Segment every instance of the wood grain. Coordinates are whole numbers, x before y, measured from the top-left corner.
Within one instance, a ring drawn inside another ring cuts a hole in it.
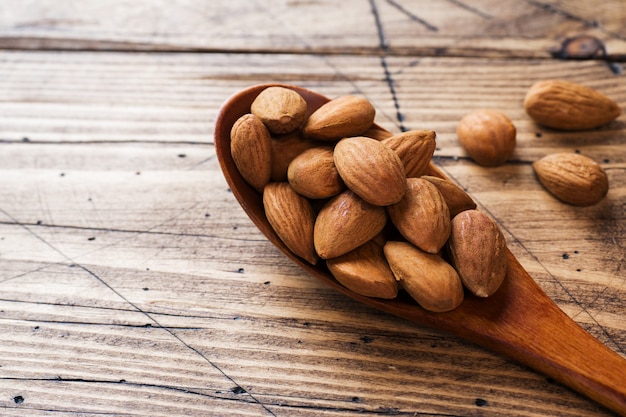
[[[623,145],[625,116],[598,131],[566,134],[537,127],[526,118],[520,105],[526,88],[534,81],[554,76],[592,85],[626,106],[625,80],[601,60],[575,61],[552,60],[549,51],[566,37],[587,32],[601,38],[614,60],[624,53],[624,3],[614,0],[593,6],[584,2],[489,1],[403,2],[382,1],[310,2],[206,2],[90,1],[60,2],[33,0],[0,4],[0,249],[0,415],[255,416],[440,415],[469,416],[609,416],[613,414],[585,398],[512,361],[445,334],[415,326],[352,301],[311,279],[268,243],[241,211],[222,177],[211,141],[218,106],[230,95],[249,85],[273,81],[302,85],[329,96],[354,93],[368,97],[377,107],[377,121],[390,131],[427,127],[437,130],[436,162],[503,226],[511,250],[561,308],[608,347],[626,357],[626,332],[624,271],[626,264],[626,151]],[[610,193],[600,205],[583,209],[568,207],[548,196],[535,179],[530,163],[541,155],[559,150],[584,152],[602,164],[610,178]],[[479,106],[503,109],[518,127],[518,146],[512,162],[495,170],[478,167],[467,158],[455,139],[456,120]],[[371,5],[375,5],[383,32],[377,31]],[[438,27],[434,32],[414,17]]]
[[[339,3],[328,1],[290,1],[272,2],[241,0],[198,1],[190,0],[167,1],[163,0],[141,1],[110,0],[105,3],[96,0],[76,1],[59,6],[54,0],[7,0],[0,7],[0,47],[11,49],[127,50],[134,51],[234,51],[245,52],[268,51],[276,52],[361,53],[377,54],[382,44],[390,52],[407,55],[529,57],[549,57],[569,37],[584,34],[595,36],[605,44],[608,56],[623,60],[626,53],[625,6],[621,0],[607,0],[600,4],[553,0],[519,0],[505,3],[494,0],[448,0],[432,3],[415,0],[406,2],[391,0],[382,1],[346,0]],[[377,29],[377,24],[384,28],[383,38]]]

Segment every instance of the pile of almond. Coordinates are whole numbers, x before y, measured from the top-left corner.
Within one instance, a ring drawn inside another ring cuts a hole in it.
[[[251,105],[250,112],[238,119],[231,129],[231,155],[242,177],[262,195],[267,220],[288,249],[311,264],[325,263],[329,271],[342,285],[363,296],[394,299],[401,287],[425,309],[436,312],[450,311],[461,303],[466,289],[477,297],[488,297],[498,289],[505,278],[507,266],[506,243],[502,233],[494,221],[478,210],[470,196],[452,182],[438,175],[429,164],[435,149],[435,131],[416,130],[393,135],[374,126],[375,109],[368,100],[353,95],[333,99],[307,116],[307,103],[295,90],[277,86],[264,89]]]

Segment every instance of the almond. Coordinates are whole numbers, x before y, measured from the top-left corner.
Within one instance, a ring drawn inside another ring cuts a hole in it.
[[[335,165],[342,179],[350,189],[366,201],[375,205],[384,206],[398,202],[403,196],[406,190],[406,177],[402,162],[396,153],[390,148],[378,140],[360,136],[341,139],[334,148],[334,159]]]
[[[271,182],[265,188],[263,194],[263,203],[267,219],[273,229],[288,249],[296,255],[315,265],[318,261],[313,244],[313,235],[315,216],[314,212],[308,200],[294,191],[287,182]]]
[[[590,158],[579,154],[571,153],[556,153],[545,156],[533,163],[533,168],[540,182],[550,193],[563,202],[577,206],[589,206],[600,202],[607,194],[609,187],[607,174],[600,165]]]
[[[272,158],[271,181],[282,182],[287,181],[287,176],[288,166],[294,158],[306,150],[320,145],[316,142],[304,139],[298,130],[288,134],[272,137]]]
[[[453,267],[438,255],[425,252],[406,242],[391,241],[384,245],[384,253],[391,269],[399,283],[417,302],[424,309],[434,312],[444,312],[453,310],[460,305],[464,297],[463,285],[457,273]]]
[[[288,180],[294,190],[300,194],[312,199],[318,199],[331,197],[340,193],[345,187],[343,182],[335,166],[333,156],[333,150],[329,147],[316,147],[305,151],[296,157],[290,164],[288,168]]]
[[[314,227],[314,246],[319,256],[324,259],[332,258],[343,255],[372,239],[385,228],[387,217],[384,208],[370,204],[351,191],[346,190],[329,201],[319,212]]]
[[[449,209],[451,219],[464,210],[475,209],[477,206],[473,199],[462,189],[451,181],[443,178],[429,175],[424,175],[420,178],[427,180],[437,187],[437,188],[442,195]]]
[[[449,237],[451,225],[449,210],[443,196],[431,182],[421,178],[408,178],[407,183],[407,190],[403,198],[397,203],[386,208],[392,222],[398,230],[407,240],[426,252],[437,253],[443,246]]]
[[[611,122],[621,114],[621,109],[616,102],[593,88],[572,82],[560,80],[547,80],[536,83],[529,88],[524,101],[524,107],[527,114],[537,123],[547,127],[564,130],[586,130],[596,128]]]
[[[475,295],[481,297],[488,297],[495,293],[502,283],[506,275],[507,267],[506,241],[498,225],[485,214],[477,210],[466,210],[454,217],[452,221],[452,228],[448,245],[451,261],[466,288]]]
[[[393,136],[393,134],[387,130],[383,129],[376,125],[374,125],[360,135],[363,136],[375,139],[381,141],[389,137]]]
[[[358,294],[369,297],[373,297],[387,299],[392,299],[396,297],[398,292],[398,284],[384,256],[383,249],[379,244],[373,241],[369,241],[355,249],[341,256],[327,260],[326,263],[330,271],[333,275],[342,285]]]
[[[435,140],[436,136],[435,132],[431,130],[413,130],[397,134],[382,140],[382,143],[390,147],[399,157],[403,164],[405,171],[406,177],[419,177],[424,173],[430,162],[435,150],[436,144]]]
[[[272,133],[282,134],[292,132],[300,127],[304,123],[307,110],[307,104],[303,97],[295,91],[284,87],[274,86],[264,89],[255,99],[251,105],[251,112],[260,118]]]
[[[305,124],[303,129],[305,136],[318,140],[335,141],[345,137],[358,136],[362,134],[372,126],[375,116],[375,109],[369,100],[357,96],[347,95],[332,100],[324,104],[310,115]]]
[[[493,167],[501,165],[508,160],[515,150],[516,142],[516,128],[507,116],[499,111],[487,109],[483,109],[474,111],[464,116],[459,122],[457,126],[457,134],[460,144],[474,161],[480,165]]]
[[[242,116],[236,121],[231,129],[231,140],[230,147],[233,160],[240,174],[252,187],[261,192],[267,183],[270,181],[272,165],[272,150],[271,152],[272,141],[270,133],[261,120],[256,116],[252,114],[247,114]]]

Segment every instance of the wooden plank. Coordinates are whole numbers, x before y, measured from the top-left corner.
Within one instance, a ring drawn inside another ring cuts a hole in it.
[[[626,32],[621,18],[626,12],[620,0],[604,1],[600,7],[582,2],[523,0],[504,2],[492,0],[452,0],[433,3],[423,0],[399,2],[390,0],[349,0],[338,3],[328,1],[252,2],[244,0],[214,1],[201,3],[191,0],[179,0],[174,5],[163,0],[124,1],[116,0],[103,4],[95,0],[60,4],[51,0],[11,1],[0,4],[0,47],[6,49],[40,49],[167,51],[249,51],[341,53],[378,53],[383,45],[392,53],[426,56],[460,56],[547,57],[568,37],[584,34],[594,36],[603,41],[610,56],[623,58],[626,53]]]
[[[310,88],[332,97],[350,93],[364,95],[377,107],[377,122],[389,130],[424,128],[437,130],[441,156],[463,156],[455,137],[456,124],[464,114],[476,108],[495,107],[505,112],[515,123],[519,133],[516,159],[528,161],[555,149],[576,149],[591,153],[595,159],[624,163],[624,154],[617,149],[622,118],[605,128],[583,134],[561,133],[533,125],[523,111],[522,100],[532,82],[548,78],[561,78],[590,85],[622,104],[626,98],[626,90],[620,79],[604,63],[533,60],[488,60],[465,58],[432,58],[349,56],[279,55],[82,53],[75,52],[35,54],[3,51],[0,55],[0,86],[4,94],[0,102],[0,139],[14,142],[156,142],[211,143],[216,114],[224,100],[237,91],[251,85],[269,82],[285,82]],[[390,92],[389,82],[395,87],[395,96]]]
[[[171,54],[83,53],[78,52],[34,54],[0,51],[0,89],[4,92],[0,102],[0,138],[9,141],[54,142],[163,142],[210,143],[213,124],[220,106],[231,94],[253,84],[268,82],[296,82],[334,96],[350,91],[368,95],[382,107],[380,111],[390,114],[393,106],[388,89],[380,81],[384,76],[378,57],[289,55]]]

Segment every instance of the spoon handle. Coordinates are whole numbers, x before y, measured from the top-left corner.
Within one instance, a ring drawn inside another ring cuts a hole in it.
[[[508,251],[509,266],[504,286],[494,296],[498,298],[492,303],[481,303],[480,299],[467,297],[461,310],[450,315],[435,317],[429,324],[437,326],[518,361],[547,375],[594,400],[621,415],[626,416],[626,359],[598,341],[569,317],[545,294],[512,254]],[[481,314],[463,314],[477,309],[482,309]],[[464,326],[455,325],[455,320],[464,320]]]
[[[626,415],[626,360],[621,356],[594,338],[562,311],[548,296],[542,298],[511,300],[511,314],[517,315],[517,311],[525,317],[524,321],[514,320],[507,323],[506,316],[501,318],[502,327],[494,324],[490,330],[500,332],[505,331],[509,334],[508,339],[517,342],[509,345],[502,344],[500,349],[507,352],[513,357],[532,366],[548,375],[591,398],[622,415]],[[515,284],[539,287],[520,264],[509,252],[509,281]],[[519,291],[519,293],[529,294],[536,291]]]

